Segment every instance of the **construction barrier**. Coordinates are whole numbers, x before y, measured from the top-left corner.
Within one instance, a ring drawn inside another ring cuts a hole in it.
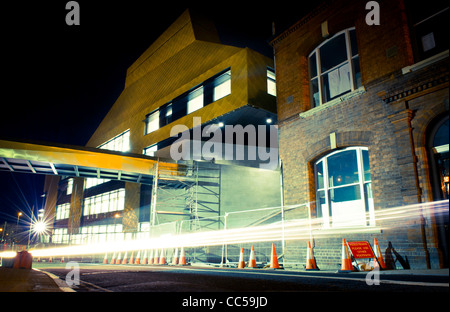
[[[143,265],[147,265],[148,263],[148,251],[146,250],[145,249],[142,263]]]
[[[130,264],[134,264],[135,259],[134,258],[134,251],[132,251],[130,258],[128,262]]]
[[[176,248],[174,252],[174,255],[172,261],[172,265],[177,265],[178,263],[178,248]]]
[[[344,238],[342,241],[342,250],[341,265],[341,269],[337,271],[340,273],[346,273],[353,272],[354,270],[351,259],[349,253],[346,241]]]
[[[32,267],[32,255],[28,252],[24,250],[24,251],[17,252],[16,256],[14,259],[13,268],[18,269],[31,269]]]
[[[161,253],[160,257],[159,262],[160,265],[164,265],[167,264],[165,258],[165,256],[164,249],[161,249]]]
[[[374,263],[374,267],[377,268],[386,269],[386,265],[382,256],[382,255],[378,242],[376,238],[374,238],[374,252],[375,256]]]
[[[251,268],[255,268],[257,267],[256,262],[254,247],[252,244],[251,251],[249,261],[248,267]]]
[[[244,256],[244,250],[245,249],[241,248],[239,260],[238,268],[243,268],[245,267]]]
[[[141,251],[139,250],[138,252],[135,260],[134,263],[135,264],[139,265],[140,263],[140,259]]]
[[[319,270],[319,268],[318,268],[314,257],[312,247],[311,249],[311,244],[308,240],[307,251],[306,269],[305,267],[306,270]]]
[[[181,247],[180,255],[179,260],[178,266],[179,265],[183,265],[183,266],[187,265],[185,254],[185,252],[184,247]]]
[[[274,243],[272,243],[271,259],[270,262],[270,268],[275,269],[280,269],[280,267],[278,261],[277,255]]]

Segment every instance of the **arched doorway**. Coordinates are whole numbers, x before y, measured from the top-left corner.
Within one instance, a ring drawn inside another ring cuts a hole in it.
[[[428,134],[428,146],[430,175],[430,179],[433,196],[433,200],[442,200],[449,199],[449,116],[447,115],[433,124]],[[442,252],[441,257],[441,267],[448,267],[449,232],[448,231],[449,224],[448,213],[436,215],[436,227],[438,235],[438,242],[439,248]]]

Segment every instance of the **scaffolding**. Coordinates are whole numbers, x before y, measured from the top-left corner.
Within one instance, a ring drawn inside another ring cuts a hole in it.
[[[150,226],[154,227],[161,223],[161,219],[168,216],[179,216],[178,220],[187,221],[189,222],[180,222],[183,232],[190,232],[208,229],[220,229],[223,224],[220,217],[221,212],[220,209],[221,169],[219,165],[210,162],[192,161],[186,162],[173,169],[161,168],[158,161],[154,168],[152,191],[152,195],[150,207]]]

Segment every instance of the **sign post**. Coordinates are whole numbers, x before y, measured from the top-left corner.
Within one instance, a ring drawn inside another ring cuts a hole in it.
[[[351,242],[347,241],[347,244],[355,260],[357,259],[374,258],[378,263],[378,259],[375,256],[373,251],[368,241],[359,241]]]

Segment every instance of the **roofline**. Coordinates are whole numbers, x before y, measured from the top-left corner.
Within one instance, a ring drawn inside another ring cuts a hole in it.
[[[292,33],[294,32],[307,23],[313,18],[330,6],[331,3],[335,1],[331,0],[325,0],[320,3],[313,9],[298,21],[274,37],[273,39],[269,41],[269,44],[273,47],[279,43]]]

